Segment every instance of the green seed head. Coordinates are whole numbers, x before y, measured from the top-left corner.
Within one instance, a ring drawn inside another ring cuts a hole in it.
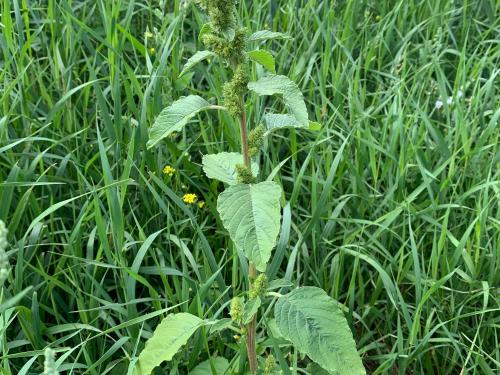
[[[5,224],[1,219],[0,221],[0,250],[5,250],[7,247],[7,239],[8,231]]]
[[[249,133],[248,141],[250,154],[252,157],[256,155],[262,146],[264,138],[265,129],[263,125],[259,125]]]
[[[56,366],[55,361],[55,353],[53,349],[47,348],[44,354],[45,354],[44,369],[43,375],[58,375],[59,373]]]
[[[206,0],[196,0],[197,5],[202,9],[202,10],[207,11],[208,3],[208,1]]]
[[[0,219],[0,286],[2,286],[6,279],[7,279],[10,267],[9,268],[8,256],[6,250],[8,245],[7,238],[8,231],[4,222]]]
[[[244,306],[243,299],[240,297],[234,297],[231,302],[230,309],[230,314],[232,321],[237,322],[241,322],[243,315]]]
[[[245,109],[243,106],[243,102],[241,98],[244,96],[247,91],[248,78],[247,78],[244,65],[239,65],[235,70],[233,77],[231,81],[225,83],[223,88],[224,104],[228,110],[231,115],[235,117],[240,117]]]
[[[234,28],[235,22],[235,17],[237,0],[198,0],[198,2],[202,8],[207,12],[211,20],[214,29],[220,33],[221,33],[229,29]]]
[[[250,167],[248,167],[242,164],[237,164],[236,166],[237,180],[238,183],[247,184],[251,184],[256,182],[256,178],[253,175]]]
[[[244,109],[243,106],[242,101],[234,87],[231,81],[225,83],[223,87],[224,104],[230,114],[235,117],[240,117],[242,114]]]
[[[266,358],[264,366],[264,375],[270,375],[273,373],[274,369],[276,366],[276,361],[273,355],[271,354]]]
[[[202,41],[206,47],[214,52],[232,65],[240,64],[246,62],[246,57],[245,52],[247,40],[247,32],[246,28],[240,28],[235,33],[234,39],[230,41],[223,36],[214,32],[207,32],[201,37]]]
[[[249,292],[249,298],[252,299],[264,295],[268,287],[268,280],[266,274],[262,273],[255,279],[253,283]]]

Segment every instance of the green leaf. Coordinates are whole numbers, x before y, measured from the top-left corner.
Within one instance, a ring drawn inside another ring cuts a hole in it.
[[[289,35],[282,33],[278,32],[274,32],[267,30],[262,30],[254,33],[249,37],[249,41],[259,41],[275,39],[292,39]]]
[[[280,227],[280,207],[281,187],[273,181],[267,181],[256,184],[239,184],[231,186],[219,195],[217,205],[223,224],[237,248],[244,252],[248,259],[253,262],[258,270],[263,272],[274,248]]]
[[[151,148],[163,139],[171,134],[171,133],[182,130],[189,120],[202,110],[219,108],[212,105],[204,99],[196,95],[189,95],[191,96],[184,97],[176,101],[166,108],[160,113],[152,127],[149,131],[149,140],[147,144],[147,149]]]
[[[251,299],[245,304],[243,314],[243,324],[248,324],[256,313],[261,305],[261,301],[260,297],[256,297],[256,298]]]
[[[270,291],[287,287],[293,286],[293,284],[289,281],[286,279],[282,278],[280,279],[276,279],[271,281],[268,286],[267,290]]]
[[[222,331],[231,327],[232,325],[232,319],[228,318],[222,318],[224,319],[217,320],[211,325],[209,330],[209,334],[213,334]]]
[[[332,374],[337,375],[367,375],[359,355],[349,326],[338,304],[321,289],[314,287],[301,287],[278,299],[274,309],[277,326],[284,337],[289,340],[302,352],[306,354],[315,362]]]
[[[273,318],[268,320],[267,320],[266,324],[267,332],[268,336],[269,336],[275,341],[279,341],[280,345],[286,346],[290,346],[290,342],[283,337],[276,324],[276,320]]]
[[[182,76],[183,77],[179,76],[174,82],[174,86],[175,90],[181,91],[186,89],[190,83],[194,74],[194,72],[188,72],[188,73]]]
[[[265,121],[268,132],[270,132],[276,129],[289,128],[296,128],[305,127],[305,125],[299,122],[293,115],[283,114],[265,114]]]
[[[189,71],[197,64],[211,57],[215,56],[215,53],[214,53],[210,51],[198,51],[190,58],[188,60],[179,76],[179,78],[181,77]]]
[[[294,115],[298,122],[304,126],[308,126],[309,124],[307,108],[306,107],[303,96],[297,85],[286,76],[278,75],[268,75],[255,82],[251,82],[248,84],[248,88],[256,93],[260,96],[265,95],[270,95],[281,94],[288,108]]]
[[[201,28],[198,37],[198,41],[202,41],[203,36],[208,33],[211,33],[212,31],[212,27],[210,23],[205,23]]]
[[[298,121],[293,115],[283,114],[265,114],[265,121],[267,129],[267,134],[275,130],[290,128],[302,128],[314,131],[317,131],[321,129],[321,125],[316,122],[309,121],[308,125],[306,126]]]
[[[155,367],[159,365],[164,361],[170,361],[182,346],[186,344],[188,340],[197,329],[202,326],[203,320],[193,315],[187,313],[169,314],[157,327],[154,332],[152,337],[146,342],[146,346],[140,354],[135,370],[135,375],[149,375]]]
[[[309,124],[309,130],[314,131],[320,131],[322,127],[321,123],[311,121]]]
[[[216,179],[230,185],[237,185],[236,166],[238,164],[243,164],[243,157],[241,154],[233,152],[230,153],[226,152],[215,154],[204,155],[202,159],[203,169],[208,178]],[[254,176],[257,176],[259,172],[259,165],[252,161],[252,172]]]
[[[275,60],[272,54],[269,52],[265,50],[255,50],[247,53],[248,57],[253,61],[261,65],[266,69],[272,73],[274,74],[276,73],[275,68]]]
[[[306,371],[311,375],[329,375],[329,372],[328,372],[315,363],[311,363],[307,365]]]
[[[19,293],[14,295],[14,296],[4,301],[0,305],[0,314],[2,314],[7,310],[17,305],[26,295],[26,294],[32,290],[32,287],[30,286]]]
[[[224,375],[229,368],[229,362],[225,358],[219,357],[215,357],[210,360],[206,360],[198,365],[191,371],[190,371],[189,375],[213,375],[210,362],[211,360],[217,375]]]

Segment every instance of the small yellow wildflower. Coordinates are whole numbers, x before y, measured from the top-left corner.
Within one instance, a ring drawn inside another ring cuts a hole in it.
[[[175,174],[176,170],[176,169],[169,165],[166,165],[163,170],[163,173],[171,177]]]
[[[199,201],[198,203],[198,207],[201,209],[204,207],[205,203],[204,201]]]
[[[192,193],[187,193],[189,194],[184,194],[183,199],[184,203],[190,204],[194,204],[197,200],[198,199],[196,194]]]
[[[150,55],[154,55],[155,53],[156,52],[154,47],[151,47],[149,51],[150,53]]]

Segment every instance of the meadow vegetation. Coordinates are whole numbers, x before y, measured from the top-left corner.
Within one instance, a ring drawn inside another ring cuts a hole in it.
[[[287,33],[291,38],[267,42],[275,57],[277,74],[287,74],[303,92],[310,117],[322,125],[314,131],[285,130],[266,137],[260,156],[260,176],[282,185],[282,228],[266,275],[300,286],[316,286],[341,303],[368,374],[496,374],[500,366],[500,185],[499,4],[494,0],[344,0],[241,0],[238,9],[241,23],[252,31],[265,29]],[[162,110],[180,97],[195,93],[210,100],[223,96],[223,86],[232,76],[216,59],[209,59],[181,76],[186,61],[203,46],[198,36],[207,17],[188,1],[80,0],[0,0],[0,220],[6,223],[8,234],[0,227],[2,293],[0,297],[0,374],[41,374],[47,346],[55,352],[54,368],[62,374],[133,374],[133,364],[160,320],[170,313],[188,313],[208,319],[227,318],[233,290],[241,290],[248,282],[247,262],[230,241],[217,210],[217,198],[224,184],[207,178],[202,167],[203,155],[239,150],[240,135],[238,122],[221,110],[197,116],[192,124],[148,150],[148,131]],[[232,357],[238,345],[233,331],[214,337],[201,328],[175,358],[155,373],[185,374],[213,355]],[[252,126],[262,122],[264,112],[281,112],[283,106],[263,96],[246,109]],[[308,360],[293,349],[285,356],[293,364],[308,365]],[[254,65],[250,74],[253,81],[263,76],[263,68]],[[260,343],[261,348],[273,353],[272,343]],[[298,371],[280,368],[287,375]],[[312,375],[322,371],[309,366]]]

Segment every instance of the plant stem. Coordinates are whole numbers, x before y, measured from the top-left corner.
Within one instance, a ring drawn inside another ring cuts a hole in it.
[[[255,341],[256,321],[256,316],[255,314],[251,321],[247,326],[247,352],[249,363],[251,373],[255,374],[257,370],[257,366],[256,345]],[[249,268],[249,277],[250,285],[257,275],[257,271],[253,263],[250,261]]]
[[[241,144],[241,148],[243,156],[244,162],[245,167],[250,167],[250,160],[248,144],[248,134],[245,107],[244,99],[242,97],[241,102],[242,100],[242,106],[243,110],[240,119],[240,126]]]
[[[247,326],[247,354],[249,362],[250,372],[254,375],[257,370],[257,366],[256,345],[255,341],[256,321],[256,317],[255,315]],[[243,96],[241,99],[241,106],[243,109],[240,119],[241,148],[244,161],[244,165],[248,168],[250,168],[250,158],[248,144],[248,135],[247,122],[245,108],[245,101]],[[257,271],[253,263],[249,262],[249,287],[257,276]]]

